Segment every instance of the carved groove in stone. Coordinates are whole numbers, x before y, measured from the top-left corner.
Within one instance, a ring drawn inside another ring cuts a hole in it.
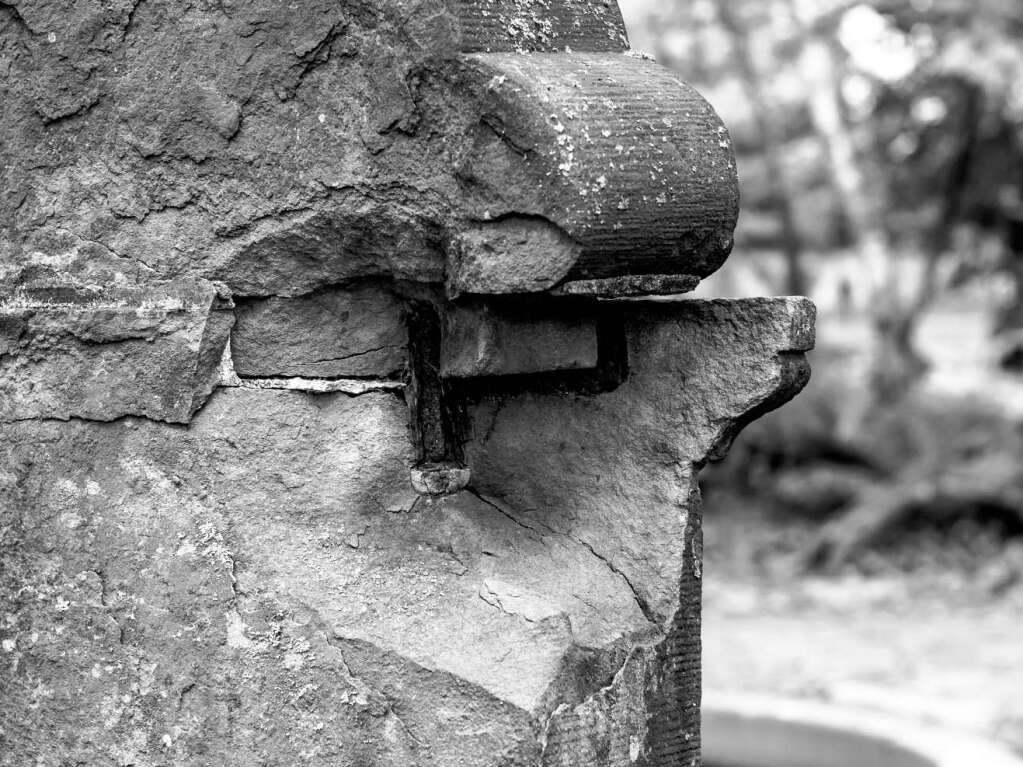
[[[617,3],[586,0],[455,0],[462,36],[462,50],[468,52],[513,51],[558,51],[568,49],[581,51],[621,51],[628,47],[627,33]]]

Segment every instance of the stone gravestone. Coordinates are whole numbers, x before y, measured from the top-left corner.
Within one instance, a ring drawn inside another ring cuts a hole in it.
[[[804,299],[710,301],[678,299],[727,257],[737,213],[736,174],[728,134],[707,103],[668,71],[628,51],[620,13],[612,0],[250,0],[179,4],[163,0],[4,0],[1,6],[0,244],[0,765],[697,765],[699,758],[701,536],[697,475],[744,424],[794,395],[807,380],[814,311]]]

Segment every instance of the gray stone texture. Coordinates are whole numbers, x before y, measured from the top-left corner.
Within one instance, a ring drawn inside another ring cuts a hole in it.
[[[617,3],[582,0],[485,0],[481,2],[461,0],[459,10],[462,51],[534,51],[557,52],[567,48],[576,50],[620,52],[628,48],[626,30]]]
[[[395,377],[406,368],[408,337],[402,303],[387,289],[376,284],[362,287],[327,289],[299,298],[270,297],[238,303],[236,324],[231,336],[231,348],[234,368],[239,376],[263,378],[284,377],[341,378]]]
[[[624,33],[615,3],[436,0],[313,0],[292,6],[264,0],[206,8],[157,0],[67,3],[52,0],[20,0],[0,5],[2,172],[0,176],[0,271],[45,262],[88,281],[172,279],[187,275],[223,280],[237,296],[297,296],[344,280],[381,276],[420,282],[451,280],[452,289],[496,293],[519,289],[505,278],[517,268],[536,273],[536,291],[564,278],[610,277],[637,271],[706,275],[728,254],[739,199],[728,134],[706,102],[663,67],[622,52]],[[564,245],[564,253],[487,251],[486,241],[506,242],[503,223],[533,219]],[[547,258],[561,266],[545,271]]]
[[[32,418],[81,418],[108,422],[129,414],[176,423],[188,423],[218,382],[218,365],[234,320],[231,301],[223,299],[214,285],[203,281],[181,280],[168,283],[152,283],[146,287],[103,287],[47,281],[24,285],[0,299],[0,422]]]
[[[700,544],[697,469],[730,439],[732,426],[793,394],[805,380],[808,310],[803,302],[779,301],[631,303],[623,316],[631,369],[626,383],[609,393],[484,396],[471,402],[467,453],[474,489],[441,498],[420,497],[410,488],[406,405],[390,393],[350,395],[239,389],[220,389],[185,429],[131,417],[113,423],[30,421],[3,425],[0,508],[4,510],[4,675],[2,764],[29,764],[39,757],[91,764],[186,765],[606,765],[686,763],[698,753]]]
[[[539,277],[544,266],[561,265],[561,272],[546,274],[547,283],[532,289],[550,288],[562,279],[590,279],[651,272],[705,276],[719,267],[731,250],[738,205],[736,168],[729,135],[707,102],[668,70],[648,60],[626,56],[588,53],[519,55],[511,52],[467,56],[446,74],[454,93],[471,93],[475,99],[458,110],[471,115],[476,102],[481,115],[476,125],[465,125],[471,145],[457,171],[470,216],[480,222],[456,253],[447,275],[455,291],[494,293],[522,291],[518,282],[508,277],[518,270]],[[546,222],[562,232],[563,245],[547,255],[538,248],[536,235],[524,238],[522,248],[508,248],[508,237],[520,237],[522,221]]]
[[[572,302],[546,302],[541,304],[521,300],[512,305],[495,305],[479,302],[449,308],[446,314],[440,361],[440,375],[447,377],[464,377],[513,375],[596,368],[598,363],[598,335],[596,315],[592,307],[582,306]]]
[[[704,100],[667,71],[629,54],[616,3],[575,0],[378,0],[177,4],[164,0],[0,1],[0,571],[0,764],[372,767],[662,767],[699,761],[700,514],[697,473],[747,421],[787,400],[806,382],[813,309],[802,300],[598,302],[597,296],[688,290],[728,256],[738,203],[729,135]]]

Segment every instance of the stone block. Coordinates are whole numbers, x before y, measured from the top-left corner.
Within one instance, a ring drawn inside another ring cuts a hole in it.
[[[578,305],[556,306],[519,301],[518,305],[472,303],[452,308],[446,315],[441,347],[441,376],[454,378],[465,377],[531,374],[553,371],[592,369],[599,363],[596,315],[578,311]]]
[[[402,304],[393,294],[378,286],[363,287],[329,289],[298,298],[273,297],[239,302],[236,325],[231,338],[232,356],[236,373],[242,377],[289,377],[334,378],[393,377],[406,367],[408,336]]]
[[[219,295],[213,283],[188,279],[137,287],[97,287],[68,282],[21,285],[0,298],[0,421],[40,418],[113,420],[130,414],[175,423],[187,423],[213,390],[219,378],[219,362],[233,322],[232,303]]]
[[[544,719],[544,764],[565,767],[625,767],[632,764],[699,764],[701,517],[698,472],[709,458],[720,458],[740,426],[791,398],[807,382],[809,371],[803,352],[813,344],[813,306],[805,299],[779,299],[632,301],[619,303],[630,360],[628,378],[616,390],[591,397],[558,393],[485,394],[470,408],[475,438],[466,445],[466,461],[472,468],[472,486],[526,530],[538,531],[545,539],[577,542],[595,554],[628,590],[646,623],[647,634],[636,624],[620,645],[606,645],[593,656],[614,667],[603,687],[582,691]],[[522,604],[524,591],[516,590],[512,599],[481,595],[509,610]],[[537,637],[542,636],[542,620],[532,626]]]

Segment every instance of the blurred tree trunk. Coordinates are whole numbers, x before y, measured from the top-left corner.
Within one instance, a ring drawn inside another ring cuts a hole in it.
[[[758,71],[752,56],[748,24],[741,17],[741,6],[733,0],[719,0],[716,5],[718,19],[735,55],[735,61],[762,145],[762,154],[769,176],[770,191],[781,226],[781,246],[786,265],[786,292],[791,295],[801,295],[807,293],[807,283],[802,261],[802,243],[796,226],[791,192],[782,160],[783,140],[764,95],[765,87],[764,79]]]
[[[865,171],[867,160],[857,148],[853,127],[843,109],[841,53],[832,30],[820,29],[806,3],[799,0],[786,0],[793,19],[803,38],[802,71],[807,80],[811,118],[830,162],[833,182],[848,222],[854,247],[863,264],[862,279],[867,282],[868,308],[874,338],[870,374],[873,395],[882,402],[896,400],[925,372],[927,365],[914,348],[913,337],[919,317],[931,295],[930,286],[919,285],[908,302],[895,267],[893,243],[883,215],[884,194],[872,188]],[[924,282],[933,282],[936,266],[930,259],[925,268]]]
[[[1007,250],[1005,259],[1006,269],[1014,288],[1014,295],[997,320],[996,332],[1023,330],[1023,203],[1018,189],[1014,189],[1012,195],[1003,195],[1002,212],[1005,217],[1007,231],[1006,236]]]

